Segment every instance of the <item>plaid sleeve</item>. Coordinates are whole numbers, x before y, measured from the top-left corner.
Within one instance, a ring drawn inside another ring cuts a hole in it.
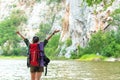
[[[28,47],[30,43],[28,39],[24,39],[25,44],[26,44]]]

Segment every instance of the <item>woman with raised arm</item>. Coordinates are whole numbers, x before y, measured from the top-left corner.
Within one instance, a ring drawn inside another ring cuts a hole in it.
[[[33,53],[30,53],[31,56],[33,55],[33,57],[32,58],[30,57],[31,60],[30,60],[30,62],[27,61],[27,66],[30,67],[30,73],[31,73],[31,80],[40,80],[41,78],[42,73],[44,71],[44,67],[39,66],[35,61],[35,58],[38,57],[37,52],[35,52],[35,51]],[[36,45],[38,45],[40,42],[39,42],[39,37],[36,36],[34,36],[32,40],[32,43],[29,42],[29,40],[23,36],[22,34],[20,34],[20,32],[18,31],[16,32],[23,39],[29,49],[28,50],[30,50],[31,47],[32,45],[32,48],[34,48],[34,50],[38,48],[35,48]],[[48,43],[48,41],[55,33],[59,32],[59,30],[55,30],[49,37],[44,40],[44,47]],[[31,52],[33,49],[31,49]],[[29,52],[29,51],[28,51]]]

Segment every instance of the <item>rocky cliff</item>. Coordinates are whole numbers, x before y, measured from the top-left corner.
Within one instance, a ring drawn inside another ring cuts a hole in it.
[[[66,10],[64,19],[67,19],[63,21],[64,25],[62,25],[62,28],[61,41],[66,41],[69,37],[72,41],[72,45],[66,48],[66,57],[70,57],[70,53],[76,51],[77,47],[78,46],[85,47],[90,39],[91,34],[92,34],[98,31],[98,30],[102,30],[103,31],[116,29],[116,27],[112,26],[108,23],[108,21],[112,21],[112,17],[110,16],[114,10],[119,8],[120,6],[120,1],[118,0],[113,1],[109,0],[105,3],[110,4],[105,10],[104,6],[105,7],[104,1],[103,1],[99,4],[98,5],[88,6],[86,2],[83,0],[66,0],[66,7],[65,11]],[[61,49],[63,49],[66,47],[64,46],[62,47],[65,47]],[[62,55],[62,52],[61,53]]]
[[[117,29],[114,27],[110,27],[111,25],[107,22],[113,19],[110,16],[110,14],[116,9],[120,7],[120,2],[119,0],[115,0],[106,8],[108,9],[104,9],[104,2],[99,3],[101,4],[90,6],[89,7],[85,1],[86,0],[71,0],[61,1],[61,3],[57,3],[57,2],[49,4],[48,5],[47,0],[0,0],[0,21],[4,20],[4,19],[10,15],[13,10],[22,10],[27,17],[27,23],[24,23],[19,26],[19,30],[23,32],[28,38],[32,38],[38,31],[39,25],[42,23],[50,23],[52,27],[51,32],[56,29],[60,29],[61,30],[61,34],[60,41],[64,43],[65,42],[69,39],[70,39],[72,43],[71,44],[70,46],[67,46],[64,44],[60,46],[61,52],[60,50],[60,55],[64,54],[63,53],[62,51],[64,50],[66,51],[65,54],[66,57],[70,57],[70,53],[73,51],[77,51],[76,50],[78,46],[85,47],[90,39],[91,34],[92,34],[98,31],[99,30],[103,30],[103,31],[110,28],[111,29]],[[107,0],[108,5],[111,1],[112,0]]]

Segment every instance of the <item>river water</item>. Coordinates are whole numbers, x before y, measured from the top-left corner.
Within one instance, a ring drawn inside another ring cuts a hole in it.
[[[43,80],[120,80],[120,62],[83,62],[71,60],[53,60],[53,62],[52,60],[48,66],[48,70],[47,77],[46,75],[45,77],[43,72],[42,79]],[[26,67],[26,60],[0,60],[0,80],[30,80],[30,77],[29,68]]]

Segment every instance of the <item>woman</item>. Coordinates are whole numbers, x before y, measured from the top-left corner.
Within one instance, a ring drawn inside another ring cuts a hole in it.
[[[33,67],[32,62],[30,62],[30,70],[31,76],[31,80],[40,80],[42,73],[44,70],[44,68],[40,66],[39,66],[37,63],[35,67],[34,65]],[[21,32],[17,31],[19,32],[15,32],[19,35],[20,35],[20,36],[24,41],[26,43],[27,47],[30,47],[30,43],[31,44],[28,39],[24,37],[24,36],[19,33]],[[48,38],[44,40],[44,47],[48,42],[48,41],[55,33],[59,32],[59,30],[55,30]],[[39,44],[40,42],[39,41],[39,37],[35,36],[34,36],[32,40],[32,44]]]

